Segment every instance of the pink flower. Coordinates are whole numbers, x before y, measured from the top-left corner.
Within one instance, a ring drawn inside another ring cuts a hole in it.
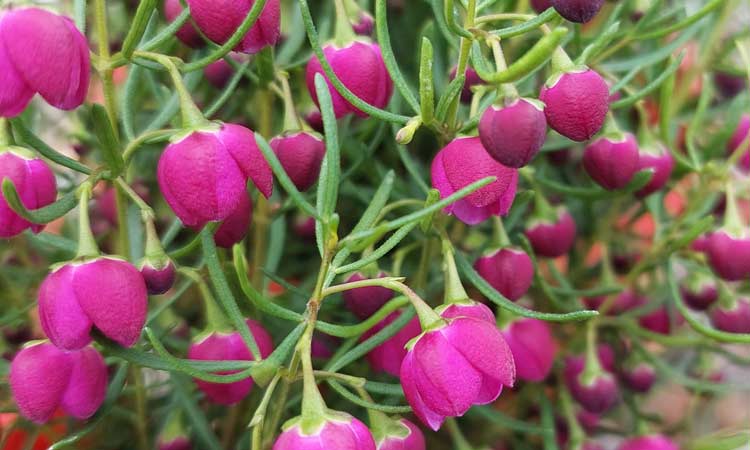
[[[205,45],[205,41],[192,23],[189,18],[188,21],[180,27],[176,33],[177,38],[184,44],[192,48],[200,48]],[[172,22],[184,11],[180,0],[165,0],[164,5],[164,14],[167,22]]]
[[[223,58],[222,58],[206,66],[204,70],[204,75],[211,85],[219,89],[223,89],[227,84],[234,74],[235,70],[233,66]],[[235,53],[230,53],[228,56],[237,63],[242,63],[244,60],[243,55]]]
[[[492,175],[498,179],[491,183],[446,207],[443,211],[447,214],[453,214],[464,223],[471,225],[478,224],[493,215],[506,215],[515,199],[518,177],[517,170],[506,167],[496,161],[488,154],[477,137],[455,139],[440,151],[433,160],[431,168],[432,186],[439,190],[441,198],[445,198],[476,181]]]
[[[169,441],[163,442],[160,441],[158,444],[158,450],[192,450],[192,445],[189,439],[183,436],[180,436]]]
[[[674,159],[667,149],[660,145],[655,148],[645,147],[640,155],[639,162],[639,171],[649,170],[653,174],[650,180],[643,188],[636,192],[637,197],[642,198],[647,196],[662,189],[670,179],[674,165]]]
[[[604,3],[604,0],[549,0],[559,14],[569,21],[580,23],[586,23],[593,19],[599,11]]]
[[[584,380],[584,369],[585,363],[583,357],[569,357],[566,361],[563,374],[565,382],[573,397],[579,404],[588,411],[594,413],[601,414],[608,411],[616,404],[619,399],[619,389],[616,381],[613,375],[602,371],[597,374],[590,380]]]
[[[325,143],[319,136],[313,133],[300,131],[295,133],[278,136],[271,140],[270,144],[285,171],[299,191],[306,191],[316,183],[319,176],[321,164],[325,155]]]
[[[565,209],[559,209],[556,222],[538,221],[532,222],[525,233],[531,244],[536,255],[544,257],[555,258],[566,254],[572,247],[575,242],[576,234],[576,225],[571,215]]]
[[[385,372],[394,376],[399,376],[402,361],[407,352],[405,347],[408,342],[421,333],[421,329],[418,318],[414,317],[399,332],[376,347],[367,354],[366,358],[373,369],[380,372]],[[403,313],[400,311],[394,311],[372,328],[362,335],[361,341],[364,341],[396,320]]]
[[[621,443],[617,450],[680,450],[680,447],[675,443],[665,436],[661,435],[648,435],[627,440]]]
[[[638,145],[634,135],[630,133],[625,133],[616,138],[605,136],[596,140],[585,149],[583,157],[583,163],[584,167],[591,178],[604,188],[610,190],[618,190],[627,186],[639,168],[639,154]]]
[[[242,196],[240,202],[232,212],[221,224],[214,234],[214,240],[217,246],[223,248],[230,248],[235,244],[243,240],[247,234],[252,220],[253,205],[250,198],[247,194]]]
[[[273,450],[331,450],[335,449],[350,450],[375,450],[375,444],[369,429],[359,420],[346,413],[340,412],[332,413],[316,430],[303,430],[300,423],[300,418],[292,419],[284,425],[283,431],[273,445]]]
[[[173,285],[175,280],[176,272],[175,266],[171,260],[168,260],[166,265],[160,266],[155,265],[148,261],[144,262],[140,268],[140,272],[143,277],[149,294],[152,295],[160,295],[166,293]]]
[[[424,435],[419,428],[407,419],[401,419],[397,422],[404,428],[398,432],[392,431],[390,435],[385,436],[376,442],[377,450],[426,450],[426,445]]]
[[[386,107],[391,97],[393,90],[393,83],[385,66],[379,45],[356,41],[343,48],[339,48],[333,45],[328,45],[323,48],[324,55],[339,79],[350,91],[362,100],[371,105],[380,108]],[[319,106],[317,95],[314,82],[315,74],[319,73],[326,78],[331,96],[336,119],[351,113],[367,118],[367,114],[361,111],[348,102],[344,97],[339,94],[327,78],[317,57],[313,56],[307,64],[306,73],[306,81],[309,92],[315,103]]]
[[[680,286],[680,292],[686,304],[694,310],[703,311],[707,309],[717,301],[719,297],[717,286],[714,280],[705,277],[697,279],[691,275],[687,282]]]
[[[36,343],[21,350],[12,361],[10,368],[9,381],[13,397],[21,413],[30,420],[37,423],[47,422],[59,407],[72,416],[79,419],[86,419],[92,416],[101,405],[105,396],[108,379],[107,368],[101,355],[93,347],[88,346],[76,351],[67,352],[59,349],[47,341]]]
[[[529,318],[522,318],[513,321],[505,328],[501,332],[512,352],[516,367],[516,373],[518,378],[526,381],[537,382],[544,380],[551,370],[557,351],[557,346],[547,322]]]
[[[222,360],[253,361],[254,359],[247,346],[238,332],[234,331],[229,333],[217,332],[210,333],[198,341],[191,344],[188,353],[188,358],[194,360]],[[217,383],[204,381],[196,379],[195,381],[198,387],[212,402],[224,405],[230,405],[238,403],[249,394],[253,386],[253,379],[249,377],[246,379],[230,383]],[[247,319],[247,324],[259,348],[262,357],[266,358],[273,350],[273,343],[271,337],[261,324],[251,319]],[[237,372],[229,371],[221,374],[229,374]]]
[[[656,333],[668,335],[672,332],[673,326],[678,326],[684,321],[683,317],[677,313],[675,313],[674,324],[669,312],[664,305],[638,318],[640,326]]]
[[[656,379],[656,373],[653,367],[646,363],[642,362],[634,367],[623,370],[620,377],[626,386],[633,391],[641,393],[645,393],[649,391],[653,385]]]
[[[487,404],[493,402],[501,393],[503,386],[512,386],[515,379],[515,367],[510,349],[494,323],[472,317],[451,318],[443,325],[425,332],[413,343],[402,363],[401,370],[401,381],[406,398],[417,416],[421,421],[434,430],[438,430],[446,417],[463,415],[473,404]]]
[[[490,105],[483,114],[478,126],[479,136],[484,147],[495,160],[508,167],[519,168],[528,164],[540,150],[546,139],[547,124],[544,112],[544,105],[538,101],[521,98],[501,107]]]
[[[605,120],[609,107],[609,89],[603,78],[596,72],[589,68],[582,71],[573,71],[554,76],[545,85],[542,89],[539,98],[546,104],[545,113],[549,126],[562,135],[577,142],[586,141],[599,132]]]
[[[707,255],[709,264],[713,271],[723,279],[727,281],[738,281],[746,279],[750,277],[750,238],[743,236],[736,237],[723,230],[719,230],[707,236],[704,250]]]
[[[530,258],[523,250],[509,247],[500,249],[480,258],[475,262],[474,267],[479,274],[495,289],[501,294],[510,300],[515,301],[525,295],[532,283],[534,275],[534,268]]]
[[[733,333],[750,333],[750,301],[740,297],[731,308],[726,308],[718,304],[709,311],[710,318],[713,326],[722,331]]]
[[[199,228],[211,221],[223,221],[234,212],[247,193],[246,188],[247,180],[251,179],[265,197],[269,197],[273,188],[273,177],[269,166],[256,144],[253,133],[249,129],[233,124],[221,124],[220,129],[207,131],[195,131],[168,146],[162,154],[158,164],[157,175],[160,188],[167,202],[181,221],[187,226]]]
[[[21,113],[35,94],[39,93],[50,105],[63,110],[73,110],[83,103],[88,90],[90,75],[89,50],[87,40],[70,19],[39,8],[10,9],[0,14],[0,117],[14,117]]]
[[[15,152],[12,146],[9,150],[0,152],[0,184],[5,179],[9,179],[14,184],[23,205],[28,209],[38,209],[54,202],[57,194],[55,176],[43,160],[26,156],[19,150]],[[33,224],[17,215],[6,202],[4,196],[0,195],[0,238],[10,238],[29,228],[36,233],[42,230],[43,225]]]
[[[39,290],[39,312],[41,324],[45,333],[57,347],[68,350],[75,350],[85,347],[91,340],[90,332],[94,326],[106,336],[123,346],[128,347],[134,345],[139,338],[146,319],[147,307],[147,289],[143,278],[139,271],[128,262],[110,257],[100,257],[84,262],[69,262],[52,271],[43,282]]]
[[[366,319],[370,317],[390,300],[393,296],[393,291],[383,287],[375,286],[364,287],[348,290],[342,294],[346,307],[361,319]],[[350,283],[369,279],[361,273],[357,272],[350,276],[345,282]],[[378,278],[386,277],[386,273],[380,271]]]
[[[199,28],[209,39],[218,44],[224,44],[237,30],[245,19],[254,4],[254,0],[186,0],[192,17]],[[251,54],[257,53],[266,46],[274,46],[280,38],[280,0],[268,0],[257,20],[235,48],[236,51]]]

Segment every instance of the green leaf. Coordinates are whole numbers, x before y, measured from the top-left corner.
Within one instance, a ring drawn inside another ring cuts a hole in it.
[[[222,91],[221,95],[214,100],[206,109],[203,114],[207,117],[210,117],[216,114],[234,94],[240,82],[246,74],[246,72],[252,61],[253,60],[248,60],[240,64],[233,60],[230,55],[223,58],[234,68],[234,72]]]
[[[705,5],[699,11],[683,20],[668,27],[661,27],[657,30],[636,35],[636,39],[641,40],[657,39],[666,36],[690,26],[709,14],[715,9],[724,4],[726,0],[711,0]]]
[[[558,13],[553,8],[549,8],[535,18],[517,25],[493,31],[491,33],[501,39],[506,39],[528,33],[529,32],[538,28],[542,25],[553,20],[554,19],[560,17]]]
[[[634,94],[612,103],[610,106],[611,109],[617,109],[631,106],[651,93],[657,90],[672,74],[676,72],[686,53],[682,52],[665,70],[660,73],[658,77]]]
[[[420,69],[419,76],[420,84],[419,88],[420,98],[420,107],[422,122],[429,125],[433,121],[435,108],[434,101],[434,92],[432,66],[433,64],[433,50],[432,45],[428,38],[423,37],[420,55]],[[382,3],[385,0],[377,0]]]
[[[130,59],[137,45],[140,41],[143,35],[150,18],[156,6],[157,0],[143,0],[140,1],[133,19],[131,23],[130,28],[123,42],[122,49],[122,54],[126,59]]]
[[[378,43],[380,47],[386,67],[396,87],[403,97],[413,110],[416,113],[420,111],[420,106],[400,70],[396,61],[392,48],[390,40],[390,33],[388,28],[386,0],[376,0],[375,9],[376,16],[375,19]]]
[[[591,43],[584,50],[576,60],[577,65],[578,64],[584,65],[599,54],[604,48],[608,46],[615,37],[619,29],[620,23],[618,20],[612,24]],[[617,8],[621,8],[624,4],[620,3]]]
[[[447,112],[450,106],[463,89],[465,82],[465,74],[458,75],[450,82],[445,91],[441,96],[438,101],[435,114],[436,117],[439,122],[443,122],[446,118]]]
[[[125,168],[119,141],[113,128],[106,110],[101,104],[93,104],[91,107],[91,116],[93,123],[95,133],[99,142],[102,158],[114,177],[119,176]]]
[[[53,203],[44,207],[33,210],[28,210],[23,204],[14,184],[8,177],[2,180],[2,192],[9,207],[20,216],[30,222],[37,224],[46,224],[63,216],[71,210],[77,205],[76,190],[72,190],[61,197]]]
[[[194,397],[189,391],[188,383],[180,374],[171,373],[170,378],[176,398],[181,405],[185,412],[186,419],[191,426],[198,440],[202,442],[201,448],[205,447],[211,450],[222,450],[222,446],[213,432],[203,412],[195,402]]]
[[[393,406],[380,404],[365,400],[352,393],[338,382],[337,380],[331,379],[326,379],[327,383],[338,393],[343,397],[353,403],[368,409],[380,411],[389,414],[406,414],[412,411],[411,407],[407,405],[403,406]]]
[[[636,174],[628,185],[624,189],[615,191],[609,191],[599,187],[583,188],[575,187],[564,185],[549,178],[544,176],[535,177],[535,180],[542,186],[553,191],[579,198],[590,200],[595,200],[611,198],[630,194],[639,190],[645,186],[650,180],[652,176],[652,172],[646,171],[641,171]]]
[[[366,266],[378,260],[384,256],[389,252],[405,238],[419,223],[417,220],[412,222],[408,223],[399,229],[383,243],[383,244],[368,255],[360,260],[335,269],[335,273],[340,274],[354,271]]]
[[[335,212],[341,175],[340,160],[340,152],[337,123],[335,117],[331,98],[327,83],[321,74],[315,74],[315,86],[322,116],[325,134],[326,153],[322,162],[316,200],[316,207],[320,220],[316,221],[316,239],[321,257],[323,254],[323,249],[327,241],[332,219]]]
[[[10,120],[14,134],[30,147],[46,158],[58,164],[84,174],[88,175],[92,173],[92,170],[79,162],[60,153],[53,149],[39,138],[30,130],[24,124],[20,118],[15,118]]]
[[[189,8],[184,8],[176,18],[172,21],[159,33],[140,47],[139,50],[147,51],[151,51],[156,49],[169,40],[175,35],[178,30],[190,20],[190,13]]]

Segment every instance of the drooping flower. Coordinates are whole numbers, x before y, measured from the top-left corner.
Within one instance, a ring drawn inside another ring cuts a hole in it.
[[[495,289],[508,299],[514,301],[522,297],[528,290],[533,280],[534,274],[533,264],[530,257],[522,250],[510,247],[506,247],[495,251],[480,258],[475,262],[474,267],[481,276]]]
[[[564,255],[570,250],[575,242],[576,234],[576,225],[571,215],[565,209],[558,209],[557,214],[557,221],[551,222],[540,220],[536,220],[530,223],[525,233],[534,250],[536,255],[545,257],[554,258]]]
[[[285,171],[299,191],[306,191],[317,182],[320,171],[321,164],[325,155],[325,143],[318,134],[301,131],[295,133],[278,136],[271,140],[270,144]]]
[[[586,141],[598,133],[604,123],[609,107],[609,89],[603,78],[594,70],[584,68],[570,71],[555,75],[547,81],[542,89],[539,97],[545,104],[545,113],[549,126],[562,135],[577,142]]]
[[[402,361],[407,352],[405,347],[408,342],[421,333],[421,329],[418,318],[414,317],[396,334],[379,345],[369,352],[366,357],[372,368],[376,371],[385,372],[394,376],[399,376]],[[389,315],[372,328],[362,335],[362,340],[364,341],[387,326],[400,317],[402,311],[396,311]]]
[[[501,106],[491,105],[484,111],[478,126],[479,136],[484,147],[495,160],[508,167],[519,168],[528,164],[540,150],[545,141],[547,130],[547,124],[544,112],[544,105],[535,100],[520,98]]]
[[[544,380],[551,370],[557,351],[557,346],[548,324],[541,320],[529,318],[522,318],[512,321],[501,331],[512,352],[515,363],[517,377],[525,381],[536,382]]]
[[[639,152],[636,137],[629,132],[616,137],[604,136],[596,140],[585,149],[583,159],[583,165],[590,177],[601,186],[609,190],[621,189],[627,186],[639,168]]]
[[[9,179],[14,185],[24,206],[28,209],[38,209],[54,202],[57,194],[55,176],[44,161],[29,155],[25,149],[11,147],[4,151],[0,149],[0,184],[5,179]],[[16,214],[9,206],[4,196],[0,195],[0,238],[9,238],[17,235],[29,227],[33,232],[38,233],[44,225],[33,224]]]
[[[396,423],[401,426],[398,428],[394,427],[388,431],[385,435],[376,440],[377,450],[426,450],[426,445],[424,435],[418,427],[407,419],[401,419]]]
[[[377,450],[371,433],[365,424],[347,413],[330,411],[322,422],[315,430],[303,430],[300,417],[292,419],[285,424],[282,432],[276,440],[273,446],[273,450],[329,450],[338,448],[349,450]]]

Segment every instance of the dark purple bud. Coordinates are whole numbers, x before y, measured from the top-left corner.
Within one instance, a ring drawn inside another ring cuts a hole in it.
[[[204,71],[204,75],[211,85],[212,85],[218,89],[223,89],[231,78],[235,71],[234,67],[228,62],[222,58],[205,67]],[[243,60],[242,55],[237,53],[230,53],[229,57],[240,64]]]
[[[566,149],[551,151],[545,153],[550,163],[556,166],[563,166],[567,164],[570,160],[571,153],[570,149]]]
[[[176,33],[177,38],[186,45],[192,48],[200,48],[205,45],[205,41],[189,19]],[[181,0],[165,0],[164,5],[164,12],[167,22],[173,22],[181,13],[183,9],[181,2]]]
[[[550,0],[531,0],[531,3],[530,1],[532,7],[537,13],[541,13],[548,9],[548,8],[552,7],[552,4]]]
[[[383,287],[374,286],[370,287],[365,287],[348,290],[343,293],[343,299],[348,309],[361,319],[365,319],[371,316],[393,297],[393,291]],[[358,272],[349,277],[346,281],[348,283],[365,280],[369,278]],[[378,278],[386,277],[386,273],[380,271]]]
[[[653,174],[649,182],[641,189],[635,193],[638,198],[642,198],[647,196],[662,189],[670,179],[674,166],[674,159],[667,149],[660,145],[655,149],[644,148],[640,155],[639,164],[639,171],[650,170]]]
[[[603,413],[609,410],[616,404],[619,399],[619,389],[616,381],[613,375],[609,373],[601,371],[587,378],[584,369],[585,362],[583,357],[571,357],[567,358],[564,370],[564,379],[574,399],[584,407],[587,411],[599,414]]]
[[[750,278],[750,238],[742,236],[738,237],[734,237],[724,230],[720,230],[709,235],[705,244],[705,251],[708,257],[709,264],[715,273],[723,279],[727,281],[738,281]]]
[[[601,418],[598,414],[592,413],[583,409],[582,409],[577,412],[576,417],[579,423],[584,429],[587,433],[593,433],[598,426]]]
[[[514,168],[519,168],[528,164],[540,150],[546,138],[547,126],[542,103],[533,100],[522,98],[502,107],[493,105],[489,106],[483,114],[478,126],[479,136],[484,147],[491,156],[503,165]]]
[[[596,140],[585,149],[583,156],[583,165],[589,176],[601,186],[609,190],[617,190],[626,187],[638,169],[639,159],[638,145],[635,136],[630,133],[625,133],[616,138],[605,136]]]
[[[638,318],[640,326],[655,333],[666,335],[671,334],[673,327],[679,325],[684,321],[683,317],[676,313],[674,319],[670,315],[670,313],[664,305],[655,310]]]
[[[653,367],[645,362],[641,362],[634,367],[624,369],[621,374],[621,378],[626,387],[634,391],[640,393],[645,393],[649,391],[653,385],[656,379],[656,373]]]
[[[549,222],[537,220],[532,222],[525,233],[531,244],[536,255],[544,257],[555,258],[566,254],[572,247],[575,241],[576,235],[576,225],[571,215],[563,209],[559,209],[557,221]]]
[[[314,130],[320,133],[324,133],[324,129],[322,120],[322,116],[319,110],[316,109],[306,114],[304,118],[305,122]]]
[[[158,450],[192,450],[192,445],[188,438],[183,436],[181,436],[168,441],[160,441],[158,444]]]
[[[723,72],[716,72],[714,75],[714,81],[721,94],[725,98],[732,98],[736,96],[744,90],[747,82],[747,77],[740,75],[735,75]]]
[[[356,34],[364,36],[371,36],[373,32],[375,24],[374,18],[367,12],[361,11],[356,22],[352,24],[352,28]]]
[[[695,277],[691,275],[684,284],[680,288],[681,294],[686,304],[694,310],[703,311],[707,309],[717,301],[719,296],[717,287],[715,281],[707,277]]]
[[[750,133],[750,114],[744,114],[741,118],[736,129],[727,144],[727,150],[728,154],[733,153],[739,149]],[[748,151],[747,147],[743,147],[746,154],[741,155],[738,165],[745,171],[750,171],[750,151]]]
[[[737,300],[732,308],[725,308],[718,304],[710,310],[710,318],[714,327],[722,331],[733,333],[750,333],[750,301],[744,298]]]
[[[155,263],[147,259],[140,268],[141,275],[143,276],[149,295],[160,295],[165,293],[174,285],[176,271],[174,265],[171,260],[167,259],[165,264],[159,262]]]
[[[464,86],[461,92],[460,99],[462,103],[467,104],[471,102],[473,94],[471,87],[484,84],[486,83],[481,79],[476,71],[472,67],[467,67],[465,74],[465,81]],[[451,80],[455,79],[457,71],[457,67],[453,67],[450,73],[450,78]]]
[[[214,234],[214,240],[217,246],[223,248],[230,248],[235,244],[243,240],[247,234],[252,220],[252,202],[248,194],[244,194],[239,203],[234,210],[221,224]]]
[[[512,248],[504,248],[488,254],[480,258],[475,262],[474,267],[481,276],[494,288],[509,300],[515,301],[522,297],[528,290],[533,280],[534,270],[530,257],[520,249]]]
[[[541,90],[540,98],[545,104],[545,113],[549,126],[562,135],[576,141],[582,142],[589,139],[601,130],[609,108],[609,89],[603,78],[594,70],[584,68],[583,70],[566,72],[554,76],[548,80]]]
[[[292,226],[294,233],[299,237],[306,240],[313,240],[315,237],[315,228],[316,222],[313,217],[303,216],[298,216],[294,218]]]
[[[305,131],[278,136],[271,140],[270,144],[286,172],[299,191],[306,191],[318,180],[321,164],[325,154],[325,143],[318,135]]]
[[[570,21],[578,23],[585,23],[594,18],[601,8],[605,0],[550,0],[551,3],[560,15]]]

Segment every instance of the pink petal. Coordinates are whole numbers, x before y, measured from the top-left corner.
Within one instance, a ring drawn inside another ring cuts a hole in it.
[[[35,93],[26,83],[21,75],[15,67],[9,57],[3,37],[4,20],[0,16],[0,117],[14,117],[21,113],[32,99]]]
[[[246,177],[251,179],[262,194],[267,198],[272,194],[273,188],[273,175],[270,167],[262,153],[258,147],[253,132],[245,127],[233,124],[224,124],[220,133],[217,134],[218,139],[222,142],[227,150]]]
[[[70,354],[73,363],[69,382],[61,403],[64,410],[71,415],[79,419],[87,419],[95,413],[104,401],[108,380],[107,368],[101,355],[90,345],[81,350]]]
[[[91,340],[90,333],[92,322],[88,316],[80,306],[73,287],[73,279],[77,270],[76,265],[68,264],[49,274],[40,287],[38,304],[41,325],[45,333],[56,346],[68,350],[75,350],[85,347]]]
[[[402,362],[400,374],[400,378],[403,390],[407,401],[418,418],[426,425],[436,432],[439,429],[446,417],[430,409],[424,402],[420,394],[416,384],[413,351],[409,351]]]

